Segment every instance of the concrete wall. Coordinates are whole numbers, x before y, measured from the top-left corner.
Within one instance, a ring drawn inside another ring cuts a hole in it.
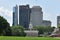
[[[33,36],[38,36],[38,31],[36,30],[26,30],[24,31],[26,34],[26,36],[30,36],[35,37]]]

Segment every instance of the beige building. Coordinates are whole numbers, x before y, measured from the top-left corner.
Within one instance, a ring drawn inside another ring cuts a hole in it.
[[[39,6],[33,6],[31,9],[31,13],[30,20],[33,26],[41,26],[42,24],[43,19],[43,15],[42,8]]]

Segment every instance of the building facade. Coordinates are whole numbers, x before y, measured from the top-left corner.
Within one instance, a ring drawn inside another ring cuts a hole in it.
[[[31,13],[30,20],[33,26],[41,26],[42,24],[43,19],[43,15],[42,8],[39,6],[33,6],[31,9]]]
[[[30,17],[30,10],[29,5],[20,5],[19,8],[19,25],[25,27],[23,28],[28,28],[29,27]]]
[[[57,16],[57,26],[60,25],[60,16]]]
[[[51,28],[51,21],[43,20],[42,25],[44,26],[48,26],[46,27],[50,26]]]
[[[17,26],[18,24],[18,7],[17,4],[14,8],[13,6],[13,26]]]

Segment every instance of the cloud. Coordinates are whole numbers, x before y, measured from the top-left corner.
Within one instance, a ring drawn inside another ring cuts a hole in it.
[[[0,7],[0,16],[3,16],[10,24],[11,26],[12,24],[12,11],[9,10],[3,7]]]

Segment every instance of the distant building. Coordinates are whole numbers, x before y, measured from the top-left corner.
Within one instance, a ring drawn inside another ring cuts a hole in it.
[[[43,19],[43,15],[42,8],[39,6],[33,6],[31,9],[31,13],[30,20],[33,26],[41,26],[42,24]]]
[[[60,25],[60,16],[57,16],[57,26]]]
[[[28,28],[29,27],[30,17],[30,10],[29,5],[20,5],[19,8],[19,25],[25,27],[23,28]]]
[[[18,24],[18,6],[16,5],[13,9],[13,26],[17,26]]]
[[[38,32],[40,31],[34,30],[24,30],[24,31],[26,34],[26,36],[31,37],[38,37]]]
[[[51,21],[43,20],[42,25],[45,26],[51,26]]]

